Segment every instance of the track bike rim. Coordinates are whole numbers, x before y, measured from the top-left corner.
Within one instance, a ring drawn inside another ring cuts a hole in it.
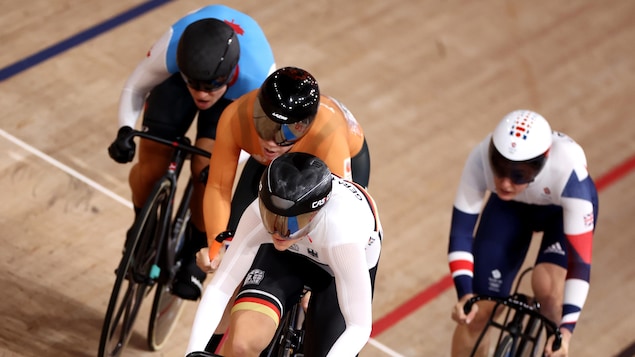
[[[134,325],[140,309],[141,304],[155,283],[148,279],[149,263],[152,259],[153,251],[156,247],[155,239],[157,227],[159,210],[165,206],[164,202],[167,197],[167,193],[171,185],[169,181],[163,181],[161,185],[158,185],[150,199],[138,217],[142,217],[140,221],[135,222],[133,229],[135,233],[132,242],[126,242],[132,247],[126,247],[126,251],[117,270],[117,277],[111,295],[101,334],[99,352],[99,357],[113,356],[119,356],[126,346],[132,334]],[[149,232],[147,228],[151,219],[155,220]],[[127,282],[127,288],[122,292],[122,286]]]
[[[189,208],[189,197],[184,196],[177,211],[177,215],[172,220],[168,230],[169,238],[166,243],[164,251],[164,255],[161,259],[162,265],[166,265],[163,273],[168,276],[160,281],[155,292],[148,328],[147,343],[149,349],[155,351],[162,349],[176,327],[185,306],[185,300],[173,295],[170,290],[173,278],[171,271],[175,267],[169,267],[170,261],[165,255],[172,254],[172,259],[176,265],[177,256],[185,241],[186,228],[189,222],[191,215]],[[175,222],[180,219],[180,228],[178,232],[173,232]],[[188,186],[184,195],[191,194],[191,187]],[[187,185],[192,185],[190,181]]]
[[[151,350],[156,351],[162,349],[176,327],[185,306],[185,300],[171,293],[168,285],[158,284],[155,293],[151,318],[149,325],[148,340],[148,346]]]
[[[119,356],[127,344],[131,336],[134,323],[138,315],[141,304],[149,287],[145,284],[138,283],[131,279],[125,279],[125,276],[130,274],[130,268],[133,252],[129,252],[118,268],[117,278],[113,289],[102,329],[100,341],[99,356]]]

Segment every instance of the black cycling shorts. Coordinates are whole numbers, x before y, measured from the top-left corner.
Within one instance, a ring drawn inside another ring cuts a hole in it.
[[[223,97],[208,110],[199,111],[180,73],[176,73],[152,89],[146,101],[143,117],[143,125],[149,133],[170,140],[185,136],[198,112],[196,139],[203,137],[212,139],[216,139],[216,127],[222,112],[232,101]]]
[[[304,256],[294,253],[290,250],[278,252],[272,244],[262,244],[236,298],[235,307],[245,309],[260,311],[273,317],[275,315],[281,316],[291,308],[293,304],[297,303],[305,287],[311,290],[310,301],[304,324],[305,330],[304,352],[306,357],[315,356],[325,356],[345,328],[345,322],[338,303],[335,283],[335,279],[327,272],[315,263]],[[377,266],[369,270],[373,291]],[[249,303],[247,308],[240,307],[242,301]]]

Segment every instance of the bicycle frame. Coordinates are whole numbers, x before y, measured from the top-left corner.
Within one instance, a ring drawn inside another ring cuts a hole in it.
[[[306,293],[311,290],[305,286],[305,290],[298,301],[284,315],[273,337],[269,346],[261,353],[260,357],[298,357],[303,356],[304,337],[304,324],[305,312],[302,304],[302,300]]]
[[[500,332],[497,342],[497,348],[506,343],[511,343],[509,356],[515,356],[524,349],[527,343],[532,343],[532,351],[536,351],[537,343],[544,327],[548,334],[554,334],[555,338],[551,349],[555,351],[561,347],[562,336],[557,325],[540,313],[540,304],[532,298],[524,294],[518,293],[518,287],[525,274],[529,272],[531,267],[522,272],[512,295],[507,297],[499,297],[483,295],[477,295],[469,299],[464,306],[464,311],[467,315],[471,309],[473,304],[479,301],[493,301],[495,305],[485,327],[479,336],[471,354],[473,357],[482,340],[490,327],[498,328]],[[496,322],[496,313],[501,306],[508,308],[503,323]],[[533,332],[534,323],[537,323],[538,329]],[[505,332],[511,339],[505,340],[504,336]]]
[[[132,137],[136,136],[157,142],[172,147],[175,151],[169,163],[167,171],[164,175],[158,182],[168,179],[173,187],[168,198],[168,204],[167,213],[161,225],[159,248],[165,247],[165,239],[169,237],[168,230],[170,227],[175,200],[178,182],[184,164],[190,155],[198,155],[210,158],[211,154],[206,151],[190,145],[190,140],[186,137],[181,138],[174,141],[163,139],[141,131],[133,131],[130,136]],[[186,214],[182,210],[188,210],[193,189],[190,178],[185,188],[180,205],[180,209],[177,213],[176,217],[182,217]],[[174,225],[172,234],[177,235],[186,220],[180,219]],[[161,271],[156,271],[159,267],[158,260],[162,254],[157,254],[157,259],[153,267],[153,272],[150,277],[155,279]],[[168,261],[170,266],[174,266],[174,261]]]
[[[162,220],[159,224],[161,225],[158,244],[158,250],[155,257],[155,261],[151,269],[149,277],[153,280],[157,279],[161,272],[160,263],[159,261],[165,254],[162,250],[167,246],[165,241],[170,237],[169,232],[172,220],[178,181],[182,169],[188,157],[192,152],[209,157],[209,153],[202,150],[194,150],[189,147],[189,140],[185,139],[173,142],[155,137],[143,132],[134,132],[134,135],[171,146],[176,149],[168,166],[167,171],[159,181],[165,180],[169,180],[173,189],[170,190],[167,200],[168,203],[167,208]],[[183,197],[184,202],[179,206],[188,208],[193,188],[188,182]],[[172,267],[175,263],[174,258],[171,254],[166,254],[168,258],[168,266]],[[182,227],[175,224],[172,234],[176,234]],[[174,272],[170,272],[170,281],[173,276]],[[186,223],[181,220],[178,224]]]

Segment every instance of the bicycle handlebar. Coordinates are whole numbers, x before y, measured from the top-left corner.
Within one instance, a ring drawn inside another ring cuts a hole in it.
[[[129,138],[134,138],[135,136],[143,138],[163,144],[188,153],[203,156],[209,158],[211,157],[211,153],[207,151],[192,145],[190,141],[187,137],[178,138],[175,140],[167,140],[157,136],[150,134],[146,132],[136,130],[132,130],[129,134]]]
[[[514,310],[531,315],[541,320],[549,332],[555,335],[555,336],[552,346],[552,351],[556,351],[560,349],[562,341],[562,334],[556,324],[540,313],[535,305],[531,305],[524,301],[519,300],[515,295],[507,297],[498,297],[483,295],[476,295],[467,300],[463,307],[463,310],[466,315],[470,312],[474,303],[485,300],[494,302],[498,305],[499,304],[506,306]]]

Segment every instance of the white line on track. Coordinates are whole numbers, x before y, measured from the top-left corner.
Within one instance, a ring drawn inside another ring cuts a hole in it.
[[[96,190],[111,198],[127,207],[132,208],[132,203],[128,200],[124,199],[105,187],[87,177],[73,169],[49,156],[17,138],[0,129],[0,135],[9,141],[40,158],[46,162],[75,178],[85,183]],[[370,338],[368,343],[383,352],[392,357],[404,357],[404,356],[396,352],[372,338]]]
[[[67,166],[47,155],[15,137],[0,129],[0,135],[27,151],[37,156],[50,164],[92,187],[98,191],[132,209],[132,204],[130,201],[123,198],[94,181],[73,169]]]

